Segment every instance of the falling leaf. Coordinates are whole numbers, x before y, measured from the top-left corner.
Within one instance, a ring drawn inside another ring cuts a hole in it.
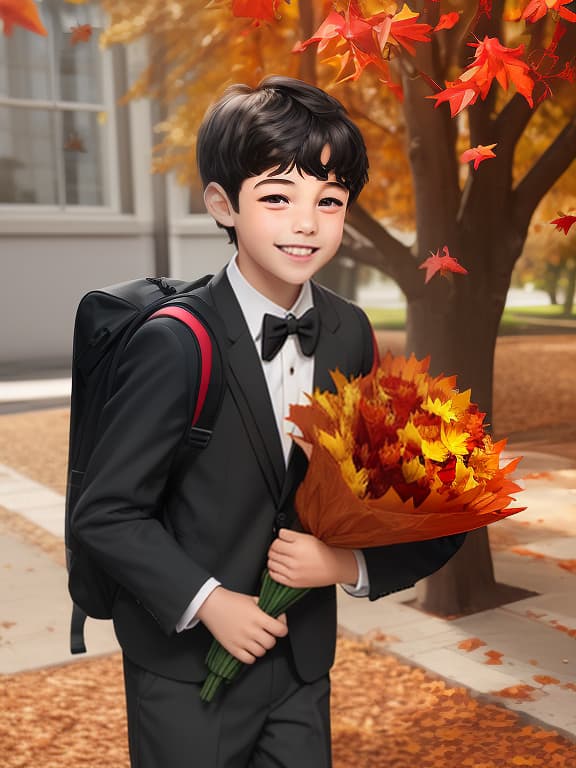
[[[496,143],[489,145],[478,145],[463,152],[460,157],[460,163],[467,163],[474,160],[474,170],[478,169],[480,163],[490,158],[495,158],[496,154],[492,151],[496,144]]]
[[[415,42],[429,42],[432,29],[430,25],[417,21],[420,14],[410,9],[405,3],[402,10],[391,19],[389,31],[389,36],[412,55],[416,53],[414,45]]]
[[[440,249],[429,257],[419,265],[419,269],[426,269],[425,285],[427,284],[435,274],[439,272],[443,276],[447,276],[449,272],[456,273],[467,274],[468,272],[464,267],[460,265],[458,261],[449,254],[448,246],[443,246],[443,256],[440,256]]]
[[[563,212],[559,212],[559,217],[549,223],[556,225],[555,226],[558,231],[563,231],[567,236],[569,231],[573,225],[576,221],[576,215],[568,214],[564,214]]]
[[[458,643],[457,647],[461,650],[469,652],[476,650],[478,648],[486,645],[486,643],[478,638],[475,637],[464,640]]]
[[[83,140],[77,132],[70,132],[63,148],[66,151],[84,153],[88,152],[87,151]]]
[[[93,30],[91,24],[78,24],[70,29],[71,34],[70,41],[71,45],[75,45],[79,43],[88,42],[92,36]]]
[[[535,81],[531,75],[532,69],[522,58],[525,49],[523,45],[513,48],[504,47],[497,38],[486,36],[481,42],[468,44],[476,49],[474,60],[464,71],[456,81],[447,83],[447,87],[434,95],[428,97],[436,100],[436,107],[445,102],[450,103],[451,115],[455,116],[466,107],[474,103],[479,96],[484,100],[488,94],[495,79],[504,90],[508,90],[509,84],[513,82],[518,92],[522,94],[530,106],[533,107],[532,93]]]
[[[280,0],[232,0],[232,12],[234,16],[239,17],[272,22],[278,17],[277,10]]]
[[[39,15],[38,10],[33,0],[0,0],[0,18],[3,22],[3,31],[6,36],[11,36],[14,26],[20,26],[34,33],[45,36],[47,35],[47,31],[43,25]]]
[[[490,665],[502,665],[502,660],[503,654],[496,651],[490,650],[486,651],[484,655],[488,658],[485,664]]]
[[[572,22],[576,21],[576,14],[564,6],[572,5],[572,0],[530,0],[524,10],[522,14],[521,18],[531,23],[535,23],[545,17],[550,10],[556,11],[560,17]]]
[[[453,28],[458,22],[460,18],[460,14],[457,12],[449,12],[451,13],[441,14],[439,21],[432,31],[437,32],[441,30],[448,30]]]

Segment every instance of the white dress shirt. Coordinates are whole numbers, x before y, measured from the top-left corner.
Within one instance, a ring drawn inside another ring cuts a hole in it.
[[[226,270],[228,279],[241,308],[251,336],[257,348],[273,407],[286,464],[288,463],[292,445],[291,433],[298,434],[298,429],[287,418],[291,404],[307,404],[305,393],[313,392],[314,356],[303,356],[297,336],[293,334],[289,335],[278,354],[271,361],[263,361],[261,355],[261,334],[264,314],[271,314],[284,319],[289,313],[298,318],[314,305],[310,282],[304,284],[294,304],[287,310],[277,305],[261,294],[247,282],[239,270],[234,256]],[[177,632],[190,629],[199,622],[194,617],[205,600],[220,583],[211,577],[200,589],[182,616],[176,627]],[[342,585],[349,594],[364,598],[370,592],[365,558],[361,550],[353,550],[358,564],[359,577],[356,586]]]

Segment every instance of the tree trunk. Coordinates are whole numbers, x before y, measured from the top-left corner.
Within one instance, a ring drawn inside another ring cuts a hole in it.
[[[567,277],[566,290],[563,308],[564,315],[569,316],[571,315],[574,307],[574,303],[576,288],[576,262],[575,260],[567,270]]]
[[[435,374],[458,374],[457,387],[461,390],[472,388],[472,399],[486,415],[486,424],[491,424],[494,352],[503,303],[488,291],[488,281],[472,283],[457,275],[454,279],[440,313],[435,299],[409,301],[407,325],[407,348],[420,358],[431,354],[431,371]],[[486,528],[468,534],[463,547],[440,571],[419,583],[417,589],[417,604],[424,610],[444,616],[459,615],[486,609],[525,596],[526,592],[496,582]],[[487,286],[484,292],[480,289],[481,285]]]

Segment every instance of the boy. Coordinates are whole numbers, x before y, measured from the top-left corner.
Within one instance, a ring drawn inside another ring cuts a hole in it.
[[[367,159],[363,138],[338,101],[314,87],[290,78],[270,77],[255,87],[231,86],[206,116],[198,136],[198,160],[208,211],[236,244],[236,257],[210,284],[212,302],[226,329],[227,388],[209,445],[189,462],[173,461],[189,422],[190,392],[194,391],[196,371],[186,369],[181,326],[169,317],[144,323],[127,347],[73,521],[75,535],[119,584],[114,610],[115,631],[123,648],[131,762],[137,768],[272,768],[324,768],[330,765],[329,678],[336,640],[335,583],[371,599],[408,586],[442,565],[457,549],[461,537],[357,552],[327,547],[312,536],[294,531],[293,495],[307,468],[303,452],[291,444],[285,421],[289,406],[315,387],[331,388],[330,370],[338,368],[347,375],[368,373],[374,360],[373,335],[363,311],[309,281],[335,254],[341,242],[345,214],[367,180]],[[204,660],[213,636],[248,668],[208,705],[198,695],[206,672]],[[285,615],[276,620],[261,612],[254,599],[265,564],[280,583],[315,588]]]

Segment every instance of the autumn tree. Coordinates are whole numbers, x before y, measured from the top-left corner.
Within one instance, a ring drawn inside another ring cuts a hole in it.
[[[576,96],[575,92],[576,4],[561,0],[416,1],[404,4],[382,0],[211,0],[101,0],[111,20],[103,42],[111,44],[149,38],[151,63],[128,95],[162,100],[167,116],[159,128],[164,134],[155,163],[157,170],[174,170],[185,184],[195,185],[194,138],[199,122],[213,98],[230,82],[256,83],[267,74],[287,74],[320,85],[343,101],[366,137],[371,161],[371,182],[349,214],[349,234],[357,241],[353,257],[386,273],[397,282],[407,299],[407,349],[420,357],[431,355],[433,372],[458,373],[460,388],[472,387],[474,398],[491,421],[494,346],[514,267],[520,255],[537,205],[567,171],[576,187],[572,162],[576,156]],[[456,613],[479,609],[506,599],[495,580],[485,530],[471,534],[462,550],[440,573],[429,579],[419,597],[423,606],[439,613]],[[431,254],[445,249],[469,272],[425,281],[420,266]],[[392,226],[416,231],[416,242],[410,249],[389,233]],[[473,148],[477,162],[459,163],[462,151]],[[530,140],[532,125],[539,125],[538,141]]]

